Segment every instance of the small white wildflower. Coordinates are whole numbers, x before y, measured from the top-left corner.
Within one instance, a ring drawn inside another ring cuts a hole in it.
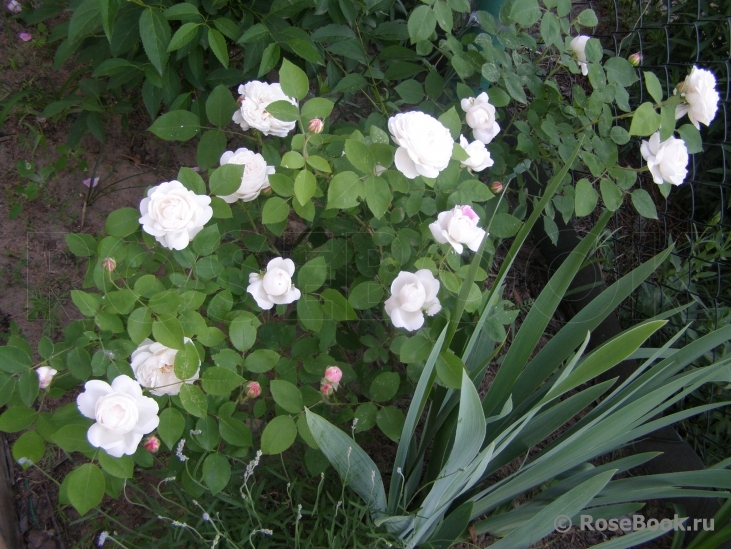
[[[29,466],[33,465],[33,461],[25,457],[20,457],[17,461],[18,464],[22,466]]]
[[[172,526],[184,528],[188,528],[188,527],[187,523],[183,522],[180,522],[176,520],[174,520],[171,522]]]
[[[350,445],[347,451],[347,456],[349,460],[350,457],[352,452],[352,448]]]
[[[203,432],[201,430],[197,429],[195,430],[190,430],[190,435],[192,436],[199,435]]]
[[[298,511],[296,520],[298,521],[302,519],[302,512],[301,514],[302,509],[302,505],[300,504],[298,504],[297,511]]]
[[[273,531],[270,529],[262,529],[257,532],[259,532],[263,534],[268,536],[272,536],[273,535]]]
[[[188,460],[189,458],[182,453],[184,448],[185,443],[185,439],[183,437],[178,443],[175,454],[180,461],[184,462]]]
[[[107,531],[103,531],[99,536],[97,543],[97,547],[102,547],[106,541],[109,536],[109,532]]]
[[[336,511],[338,510],[341,505],[342,507],[343,502],[342,501],[338,501],[336,505]]]
[[[210,522],[211,520],[210,515],[206,512],[205,511],[202,515],[202,519],[207,522]]]

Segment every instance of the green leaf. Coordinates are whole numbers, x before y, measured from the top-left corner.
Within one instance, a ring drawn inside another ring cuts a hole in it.
[[[352,74],[349,74],[342,78],[332,90],[333,93],[353,93],[360,90],[367,85],[367,82],[361,74],[356,73]]]
[[[330,318],[337,321],[355,320],[357,317],[356,313],[342,294],[336,290],[330,288],[323,291],[321,294],[323,301],[325,314]]]
[[[184,342],[184,348],[176,353],[174,361],[174,372],[178,379],[183,380],[188,380],[193,377],[197,373],[201,363],[195,344],[191,342]]]
[[[403,413],[398,409],[393,406],[387,406],[382,408],[378,411],[376,420],[378,426],[386,436],[395,442],[398,442],[401,436],[405,420]]]
[[[124,455],[119,458],[110,456],[107,452],[102,450],[98,454],[99,463],[105,472],[114,477],[124,479],[132,478],[134,473],[134,461],[131,456]]]
[[[100,14],[104,31],[108,41],[111,45],[112,40],[114,23],[119,9],[119,3],[115,0],[100,0],[99,4]]]
[[[82,348],[73,348],[66,356],[66,361],[70,374],[80,381],[87,381],[92,374],[91,359],[88,352]]]
[[[625,59],[621,57],[611,57],[604,63],[604,67],[609,84],[616,83],[624,87],[632,86],[638,79],[634,67]]]
[[[81,233],[83,234],[68,234],[64,236],[70,251],[75,255],[79,257],[88,257],[93,255],[96,253],[97,243],[95,238],[90,235]]]
[[[154,321],[152,325],[152,331],[155,341],[156,341],[172,349],[183,350],[184,346],[184,335],[182,326],[176,317]]]
[[[71,290],[71,297],[74,304],[84,316],[93,317],[98,312],[101,305],[101,297],[97,294],[90,294],[80,290]]]
[[[288,96],[296,99],[300,102],[306,96],[309,90],[309,81],[305,72],[285,58],[282,63],[279,74],[279,81],[283,92]]]
[[[83,516],[90,510],[96,507],[101,503],[105,490],[105,482],[103,474],[99,468],[93,464],[88,463],[82,465],[73,471],[69,476],[67,488],[67,493],[69,500],[79,514]]]
[[[628,143],[630,139],[630,135],[625,129],[620,126],[613,126],[610,131],[610,137],[616,144],[621,145]]]
[[[265,75],[275,67],[279,60],[280,56],[280,46],[275,42],[271,42],[265,49],[262,55],[257,77],[259,78]]]
[[[312,98],[302,105],[302,118],[305,120],[310,120],[316,118],[324,119],[330,115],[334,107],[334,103],[328,99],[322,98]]]
[[[264,373],[270,371],[276,365],[280,358],[280,355],[274,351],[267,349],[260,349],[253,352],[246,357],[244,364],[247,370],[256,373]]]
[[[307,424],[313,437],[322,451],[338,473],[345,484],[354,490],[369,506],[374,511],[382,513],[386,511],[386,498],[382,480],[379,469],[373,461],[350,436],[310,410],[305,408]]]
[[[28,431],[22,435],[13,443],[12,452],[13,459],[18,463],[22,459],[28,460],[34,464],[40,463],[45,453],[45,443],[42,437],[35,431]],[[27,469],[31,464],[22,464],[23,469]]]
[[[139,25],[140,37],[146,54],[148,58],[161,76],[165,69],[169,55],[167,51],[171,38],[171,33],[169,24],[160,11],[152,8],[148,8],[143,11],[139,21]]]
[[[183,383],[181,387],[179,395],[182,405],[187,412],[197,417],[203,418],[206,417],[207,411],[207,402],[204,392],[197,386]]]
[[[261,442],[261,451],[268,455],[279,454],[285,451],[294,443],[297,433],[297,428],[293,419],[288,416],[278,416],[269,422],[262,433]]]
[[[317,187],[316,179],[312,173],[306,170],[302,170],[297,175],[294,182],[294,194],[299,203],[304,206],[315,194]]]
[[[370,386],[370,399],[375,402],[381,402],[389,400],[396,394],[400,384],[400,377],[398,373],[392,372],[383,372],[374,378]]]
[[[662,86],[659,80],[653,72],[647,71],[643,73],[645,80],[645,86],[648,92],[656,103],[660,103],[663,98],[663,93]]]
[[[652,103],[646,102],[639,106],[633,115],[629,133],[634,136],[648,136],[654,133],[660,127],[661,119],[660,115],[655,110]]]
[[[299,112],[298,107],[285,100],[279,100],[271,103],[267,106],[267,112],[273,116],[273,117],[286,122],[299,120]]]
[[[367,281],[357,285],[349,292],[348,301],[354,309],[363,310],[378,306],[381,304],[384,292],[383,287],[378,283],[371,281]]]
[[[11,346],[6,346],[4,347],[0,347],[0,370],[9,373],[19,373],[25,371],[32,366],[31,358],[26,352],[19,348]]]
[[[140,307],[132,312],[128,317],[127,326],[127,331],[131,339],[134,343],[139,344],[152,333],[152,317],[148,308],[144,307]]]
[[[578,19],[578,23],[583,26],[589,27],[593,27],[597,25],[598,21],[597,17],[595,13],[592,9],[586,9],[579,13]],[[621,59],[625,62],[627,60]],[[614,59],[620,59],[619,57]]]
[[[382,177],[373,175],[367,178],[365,182],[365,193],[366,203],[376,219],[382,218],[391,203],[392,197],[391,189],[387,182]]]
[[[265,224],[272,224],[284,221],[288,218],[290,210],[289,206],[282,198],[276,197],[271,197],[266,201],[262,210],[262,222]]]
[[[225,488],[229,481],[231,476],[231,467],[227,457],[219,453],[213,453],[206,457],[202,467],[203,477],[203,481],[210,490],[212,494],[216,494]]]
[[[350,208],[358,205],[358,198],[363,198],[365,191],[364,183],[355,172],[346,171],[336,174],[330,182],[328,189],[328,197],[327,208],[331,209],[335,208],[344,209]]]
[[[367,145],[353,139],[347,139],[345,142],[345,153],[348,160],[355,168],[365,173],[371,173],[375,167],[375,158]]]
[[[39,391],[39,378],[37,374],[34,370],[27,370],[19,377],[17,386],[19,395],[23,403],[30,407],[34,403]]]
[[[546,11],[541,20],[540,31],[544,41],[548,46],[555,44],[562,46],[561,25],[559,18],[549,11]]]
[[[522,104],[527,104],[527,99],[520,77],[516,74],[509,72],[503,74],[503,76],[507,90],[511,97]]]
[[[602,179],[600,182],[600,189],[603,201],[606,207],[611,211],[617,211],[623,202],[623,193],[615,183],[607,179]]]
[[[702,139],[699,130],[691,124],[684,124],[677,129],[678,133],[685,143],[688,153],[693,154],[703,152],[703,148]]]
[[[211,50],[226,70],[228,68],[229,60],[228,51],[225,38],[221,32],[215,29],[209,27],[208,32],[208,39]]]
[[[324,257],[320,256],[307,262],[298,270],[297,279],[297,285],[302,293],[310,293],[320,288],[327,278],[328,271],[326,262]]]
[[[193,251],[200,256],[205,256],[214,253],[220,245],[221,237],[217,223],[203,228],[194,238],[192,242]]]
[[[632,204],[641,216],[652,219],[658,219],[656,207],[649,193],[643,189],[635,189],[631,194]]]
[[[35,421],[37,415],[36,411],[23,406],[19,406],[8,409],[0,415],[0,431],[10,433],[18,432],[25,429]]]
[[[180,3],[173,5],[164,11],[163,14],[167,20],[184,20],[189,18],[202,19],[196,6],[188,3]]]
[[[243,384],[245,380],[243,377],[225,367],[216,366],[206,369],[202,377],[202,386],[205,392],[209,394],[225,396]]]
[[[234,418],[219,418],[219,431],[222,439],[229,444],[240,447],[248,447],[252,445],[252,436],[249,427],[241,421]]]
[[[234,346],[238,350],[242,352],[246,351],[252,347],[256,341],[257,329],[259,322],[256,318],[250,318],[244,315],[235,317],[229,327],[229,335]]]
[[[176,178],[179,181],[188,189],[199,195],[207,194],[205,183],[198,173],[190,168],[185,167],[181,167]]]
[[[299,169],[303,167],[305,163],[305,159],[303,157],[299,152],[295,151],[287,151],[283,156],[280,165],[285,168],[292,169]]]
[[[436,369],[439,379],[448,387],[455,389],[460,389],[462,382],[462,373],[465,368],[464,364],[460,358],[449,351],[444,351],[440,353],[436,363]]]
[[[454,24],[452,10],[444,0],[438,0],[434,3],[433,7],[437,22],[439,25],[445,32],[450,33]]]
[[[305,294],[300,297],[296,306],[297,312],[297,317],[305,328],[318,334],[322,326],[324,314],[323,309],[319,301],[315,297]]]
[[[302,395],[297,387],[293,384],[285,380],[279,380],[275,379],[270,382],[270,391],[275,402],[286,411],[291,413],[296,414],[302,411],[304,407]]]
[[[245,166],[237,164],[224,164],[215,170],[211,175],[209,182],[211,193],[220,196],[228,196],[236,192],[240,188],[243,176]]]
[[[328,161],[321,156],[313,155],[309,155],[306,160],[307,164],[316,170],[327,173],[331,173],[332,169]]]
[[[577,182],[575,192],[575,211],[577,217],[583,217],[588,215],[594,211],[598,200],[598,194],[591,184],[586,178],[583,178]]]
[[[157,430],[158,434],[167,447],[171,450],[181,437],[185,428],[185,420],[182,414],[176,409],[171,407],[163,410],[159,416],[159,424]]]
[[[102,22],[100,8],[98,0],[85,0],[74,9],[68,28],[68,43],[72,45],[76,43],[99,27]]]
[[[419,104],[424,98],[424,91],[421,83],[413,79],[402,81],[399,85],[395,86],[395,90],[404,101],[410,104]],[[440,92],[444,91],[440,88]]]
[[[147,130],[164,140],[171,141],[187,141],[198,135],[200,128],[200,121],[198,116],[189,111],[181,110],[173,110],[157,118]]]
[[[231,122],[233,113],[237,110],[237,103],[229,89],[222,84],[220,84],[213,89],[206,102],[206,116],[211,123],[220,128],[224,128]]]
[[[411,43],[414,44],[420,41],[429,39],[436,27],[437,19],[435,14],[431,7],[424,5],[420,5],[410,14],[407,25]]]
[[[189,22],[182,25],[173,35],[167,48],[168,53],[175,51],[186,45],[196,37],[200,23],[195,23]]]
[[[139,210],[132,208],[121,208],[110,213],[105,224],[105,230],[108,235],[123,238],[133,233],[141,227],[139,222],[140,214]]]
[[[462,122],[454,106],[447,111],[440,115],[438,119],[450,132],[453,139],[457,140],[461,134]]]
[[[490,234],[491,234],[500,238],[509,238],[515,235],[521,227],[522,222],[510,214],[502,213],[498,213],[493,218],[490,224]]]
[[[509,15],[510,19],[511,19],[523,27],[530,27],[540,19],[541,15],[537,0],[517,0],[512,3]]]
[[[86,452],[94,449],[88,441],[87,435],[88,427],[88,423],[83,424],[71,424],[65,425],[52,434],[50,438],[52,442],[60,447],[67,452],[73,452],[77,451]]]

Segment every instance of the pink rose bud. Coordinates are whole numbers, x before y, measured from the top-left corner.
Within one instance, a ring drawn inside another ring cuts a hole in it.
[[[197,166],[195,166],[191,168],[192,170],[196,172],[200,172],[200,168]]]
[[[504,188],[503,184],[499,181],[495,181],[490,185],[490,189],[494,194],[498,194],[502,192]]]
[[[44,389],[48,388],[51,384],[53,378],[58,372],[57,370],[47,366],[42,366],[36,369],[39,380],[39,388]]]
[[[246,389],[246,393],[248,397],[252,398],[256,398],[260,396],[261,392],[261,387],[259,383],[254,381],[250,381],[245,385]]]
[[[112,258],[108,257],[103,259],[101,264],[103,269],[109,272],[115,271],[116,267],[116,261]]]
[[[157,437],[153,436],[148,436],[143,443],[144,448],[151,453],[157,453],[159,450],[161,445],[160,441]]]
[[[317,134],[321,133],[323,130],[324,124],[322,120],[318,118],[315,118],[310,121],[308,128],[310,132]]]
[[[640,53],[635,53],[631,55],[630,55],[628,59],[628,60],[632,66],[636,67],[642,64],[643,58],[642,54]]]
[[[334,384],[339,383],[342,377],[342,372],[340,368],[336,366],[329,366],[326,370],[324,375],[324,379],[328,382]]]
[[[32,40],[32,35],[28,33],[23,32],[18,35],[21,40],[25,42]]]
[[[328,397],[332,394],[334,390],[332,385],[328,383],[322,383],[320,391],[321,392],[323,396]]]

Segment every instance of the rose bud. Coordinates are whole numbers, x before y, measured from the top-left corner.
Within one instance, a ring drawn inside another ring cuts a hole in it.
[[[109,272],[115,271],[116,267],[116,261],[112,258],[108,257],[103,259],[101,264],[103,269]]]
[[[503,184],[499,181],[495,181],[490,185],[490,189],[494,194],[498,194],[502,192],[504,188]]]
[[[332,385],[328,383],[322,383],[320,391],[324,397],[328,397],[332,394],[334,390]]]
[[[254,381],[251,381],[245,384],[246,389],[246,393],[248,397],[252,398],[256,398],[260,396],[261,392],[261,387],[259,383]]]
[[[324,127],[324,124],[322,120],[318,118],[316,118],[311,120],[308,127],[309,131],[313,133],[318,134],[322,132]]]
[[[342,372],[340,368],[336,366],[331,366],[326,369],[323,380],[323,384],[330,384],[334,390],[337,390],[339,386],[339,383],[342,377]]]
[[[157,437],[153,436],[148,436],[143,443],[144,448],[151,453],[157,453],[160,448],[160,441]]]
[[[42,366],[36,369],[39,380],[39,388],[44,389],[48,388],[51,384],[53,378],[58,372],[57,370],[47,366]]]
[[[632,66],[636,67],[642,64],[643,58],[642,54],[638,52],[633,54],[629,56],[628,60]]]

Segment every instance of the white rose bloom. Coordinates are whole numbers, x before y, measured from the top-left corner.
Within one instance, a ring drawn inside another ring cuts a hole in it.
[[[496,120],[496,111],[494,106],[489,103],[489,97],[484,91],[475,98],[465,98],[461,100],[461,106],[466,114],[466,122],[473,130],[473,134],[475,139],[485,144],[489,144],[500,131],[500,127]]]
[[[675,91],[676,95],[678,91],[685,102],[677,106],[675,112],[675,118],[679,119],[687,113],[692,124],[699,130],[701,123],[708,126],[716,114],[719,95],[716,89],[716,78],[711,71],[694,66],[691,72]]]
[[[454,142],[448,129],[436,119],[429,115],[418,111],[400,113],[389,119],[388,128],[395,143],[399,146],[395,154],[395,164],[398,170],[409,179],[414,179],[420,175],[430,178],[436,178],[442,170],[446,168],[451,158]]]
[[[245,148],[239,148],[235,152],[229,151],[224,152],[220,160],[220,165],[229,164],[245,165],[240,187],[234,194],[220,197],[228,203],[233,203],[240,199],[245,202],[256,200],[261,191],[269,187],[268,175],[275,174],[275,167],[266,165],[266,161],[261,154],[251,151]]]
[[[291,259],[275,258],[270,260],[264,273],[250,273],[248,291],[254,298],[261,309],[268,310],[275,305],[292,303],[300,298],[301,294],[300,290],[294,287],[292,279],[296,267]]]
[[[59,372],[55,369],[47,366],[42,366],[36,369],[39,380],[39,388],[44,389],[48,388],[51,384],[53,377]]]
[[[131,366],[136,379],[142,387],[152,389],[151,394],[158,396],[179,394],[183,383],[191,384],[199,378],[200,361],[196,373],[190,378],[183,381],[174,374],[174,363],[178,350],[170,348],[146,338],[130,356]],[[184,342],[191,342],[190,338],[185,337]]]
[[[586,76],[588,75],[588,65],[586,57],[585,50],[586,44],[591,37],[580,35],[572,39],[570,46],[573,50],[576,56],[583,75]]]
[[[157,402],[152,398],[143,396],[139,383],[122,374],[114,379],[111,385],[101,380],[90,380],[85,385],[85,391],[77,396],[77,406],[83,415],[96,421],[88,430],[87,437],[92,446],[102,448],[112,456],[117,457],[134,454],[143,436],[155,430],[159,423]]]
[[[682,184],[687,174],[688,156],[687,149],[683,140],[672,137],[660,143],[660,132],[655,132],[648,141],[643,140],[641,146],[641,154],[646,161],[655,183],[660,184],[666,182],[675,185]]]
[[[439,213],[437,221],[433,222],[429,226],[433,236],[437,242],[444,244],[449,243],[459,255],[463,252],[463,245],[467,245],[473,252],[478,250],[486,233],[484,230],[478,227],[479,217],[468,204],[464,206],[457,205],[452,210]]]
[[[385,309],[396,328],[404,328],[409,331],[416,331],[424,325],[424,311],[428,316],[433,316],[441,310],[441,306],[437,296],[440,284],[428,269],[422,269],[413,273],[401,271],[391,285],[391,297],[385,301]]]
[[[270,84],[257,81],[251,81],[244,85],[240,85],[238,89],[241,105],[233,115],[232,120],[240,125],[243,130],[253,128],[260,131],[265,135],[273,135],[279,137],[286,137],[295,127],[296,121],[287,122],[276,119],[266,111],[266,107],[273,102],[281,100],[287,101],[296,106],[298,101],[285,95],[279,83]]]
[[[181,250],[186,248],[189,243],[212,217],[213,211],[210,205],[211,201],[210,197],[205,195],[197,195],[178,181],[173,180],[151,188],[140,204],[141,217],[139,221],[142,225],[144,231],[155,237],[160,244],[168,249]]]
[[[493,165],[494,163],[489,152],[483,142],[478,140],[468,143],[467,139],[461,135],[460,138],[460,145],[470,157],[466,160],[461,162],[461,166],[469,168],[474,171],[479,172]]]

